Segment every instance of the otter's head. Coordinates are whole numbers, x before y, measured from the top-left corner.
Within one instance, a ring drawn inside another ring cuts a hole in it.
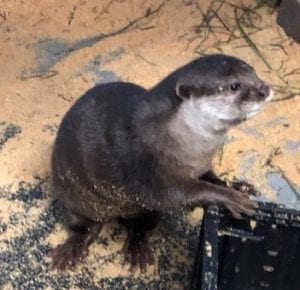
[[[185,66],[179,70],[175,89],[176,95],[181,101],[181,103],[185,108],[183,113],[188,122],[196,123],[197,115],[206,125],[216,131],[223,131],[252,117],[260,111],[261,111],[266,101],[270,100],[272,96],[272,90],[265,82],[258,78],[253,68],[243,61],[234,57],[219,54],[203,56]],[[189,110],[191,114],[189,117]]]

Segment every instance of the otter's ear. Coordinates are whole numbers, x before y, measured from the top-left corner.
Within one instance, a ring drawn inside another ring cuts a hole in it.
[[[183,100],[185,99],[189,99],[192,95],[193,89],[192,87],[187,85],[183,85],[179,83],[178,84],[177,83],[175,88],[176,94],[176,96]]]

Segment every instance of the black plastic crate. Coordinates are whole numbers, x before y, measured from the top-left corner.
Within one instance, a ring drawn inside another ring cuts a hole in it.
[[[201,290],[264,290],[268,289],[273,290],[300,290],[300,211],[293,210],[269,203],[260,203],[259,209],[256,215],[252,217],[244,217],[239,220],[233,218],[227,211],[212,207],[208,208],[205,212],[200,238],[198,251],[190,290]]]

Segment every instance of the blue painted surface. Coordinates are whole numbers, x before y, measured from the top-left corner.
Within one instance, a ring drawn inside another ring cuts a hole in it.
[[[58,38],[48,38],[42,39],[32,44],[28,45],[28,47],[33,49],[35,53],[36,67],[30,70],[30,73],[41,73],[46,72],[52,69],[58,63],[74,52],[84,48],[89,47],[106,38],[107,36],[103,34],[100,34],[93,37],[86,38],[73,42],[69,42],[65,40]],[[28,71],[24,71],[22,74],[28,74]]]
[[[279,126],[283,126],[284,124],[288,124],[288,120],[284,117],[278,117],[276,118],[275,118],[269,121],[264,124],[266,127],[270,127],[273,128]]]
[[[101,66],[112,61],[121,57],[125,52],[124,48],[119,48],[115,50],[104,56],[98,55],[88,62],[80,71],[77,75],[78,76],[88,74],[92,74],[94,77],[97,84],[112,82],[121,80],[122,79],[113,72],[109,70],[102,70]]]
[[[126,51],[123,47],[119,47],[109,52],[108,54],[104,55],[98,55],[102,64],[106,64],[121,58],[125,53]]]
[[[107,70],[101,70],[101,58],[102,57],[98,56],[97,57],[86,64],[77,75],[78,76],[88,74],[92,74],[95,78],[95,82],[99,84],[100,83],[106,83],[120,80],[120,79],[114,72]]]
[[[298,150],[300,150],[300,141],[289,141],[285,143],[284,149],[286,149],[288,151],[294,152]]]
[[[103,34],[98,36],[84,39],[71,43],[61,39],[43,39],[29,46],[34,50],[36,63],[35,67],[30,69],[26,69],[21,72],[20,78],[26,79],[30,75],[47,73],[52,70],[55,65],[61,61],[62,61],[72,53],[83,48],[91,46],[106,37]],[[92,73],[95,77],[95,83],[105,83],[121,80],[114,72],[100,69],[100,64],[106,64],[121,57],[125,53],[125,49],[122,46],[104,56],[98,55],[85,66],[77,76],[87,73]]]
[[[10,139],[15,137],[22,132],[21,128],[18,126],[10,123],[4,122],[0,122],[0,150],[2,149],[6,142]]]
[[[54,67],[57,63],[66,57],[71,53],[70,49],[70,45],[65,41],[60,39],[42,39],[32,45],[32,47],[35,53],[36,64],[35,72],[44,72],[49,70]]]
[[[249,172],[253,167],[255,159],[256,159],[257,155],[256,151],[252,150],[249,150],[242,153],[241,160],[241,166],[240,166],[242,174],[242,177],[245,178],[248,176]]]
[[[263,137],[264,135],[255,128],[253,127],[243,127],[245,128],[241,128],[240,130],[247,135],[259,138]]]
[[[276,202],[281,203],[279,204],[284,204],[286,207],[300,210],[300,184],[298,185],[292,184],[279,172],[268,172],[266,177],[269,185],[274,192],[276,192]]]
[[[51,39],[49,38],[40,40],[32,45],[36,55],[37,66],[33,71],[40,72],[44,72],[49,70],[53,68],[57,63],[61,61],[69,55],[74,52],[87,47],[91,46],[105,38],[105,35],[98,35],[98,36],[86,38],[75,42],[71,43],[59,38],[55,39]]]

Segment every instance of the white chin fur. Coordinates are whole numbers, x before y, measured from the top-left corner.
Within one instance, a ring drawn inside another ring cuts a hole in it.
[[[265,101],[260,103],[262,104],[256,104],[254,105],[252,110],[248,113],[247,113],[246,117],[247,119],[251,118],[260,112],[261,112],[263,107],[264,103],[269,102],[271,101],[274,95],[274,91],[271,89],[270,88],[269,96],[264,100]]]
[[[262,110],[263,106],[263,105],[264,102],[257,103],[259,102],[253,102],[244,108],[244,112],[246,113],[246,119],[247,119],[251,118],[257,114]]]
[[[184,101],[180,108],[176,117],[173,121],[171,125],[171,130],[184,126],[196,134],[200,133],[203,138],[209,138],[213,135],[215,131],[224,130],[223,125],[218,119],[218,111],[216,106],[212,105],[208,102],[201,99],[190,98],[192,99]]]
[[[261,108],[254,110],[248,113],[247,112],[246,118],[249,119],[251,118],[257,114],[263,109]]]

